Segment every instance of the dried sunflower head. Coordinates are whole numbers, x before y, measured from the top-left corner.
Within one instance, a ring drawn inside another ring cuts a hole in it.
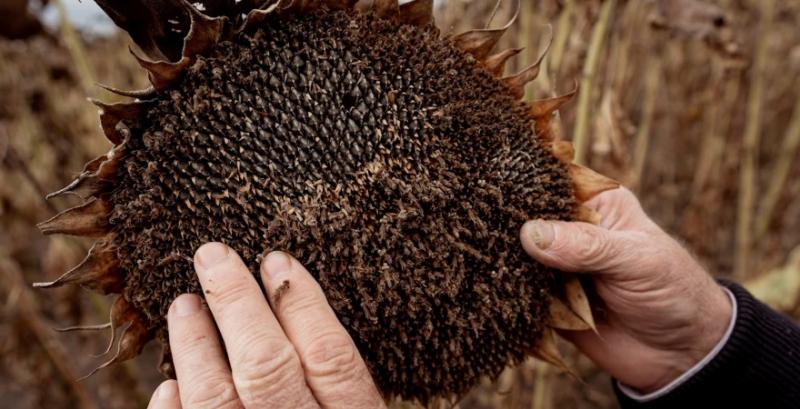
[[[577,280],[568,280],[527,257],[518,243],[518,229],[527,219],[590,220],[592,215],[579,204],[617,184],[571,162],[571,145],[554,140],[549,120],[570,95],[528,104],[520,102],[523,86],[537,76],[539,61],[515,76],[500,78],[505,63],[517,51],[490,52],[506,29],[483,29],[443,39],[433,24],[431,0],[417,0],[399,6],[396,0],[375,0],[370,7],[356,7],[352,0],[329,0],[281,2],[145,0],[127,1],[97,0],[119,26],[127,30],[145,57],[138,57],[153,86],[140,92],[112,90],[135,100],[110,106],[98,102],[103,129],[115,147],[90,163],[73,183],[55,194],[78,193],[87,201],[39,225],[45,233],[64,233],[97,238],[85,261],[45,288],[74,283],[104,293],[119,293],[111,312],[111,329],[124,328],[110,364],[135,357],[146,342],[158,337],[166,346],[165,317],[170,301],[183,292],[201,293],[190,262],[194,250],[205,241],[223,241],[239,252],[255,273],[262,252],[280,249],[293,254],[316,276],[343,325],[348,329],[384,395],[422,401],[460,396],[484,376],[494,377],[530,353],[560,365],[551,328],[586,329],[593,325],[585,296]],[[171,374],[169,351],[165,348],[161,371]]]

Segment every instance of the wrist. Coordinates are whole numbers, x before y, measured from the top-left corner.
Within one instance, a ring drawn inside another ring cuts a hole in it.
[[[650,397],[654,395],[653,399],[670,391],[692,376],[713,359],[726,343],[733,329],[735,321],[736,302],[734,296],[726,289],[714,283],[714,290],[707,292],[703,303],[698,305],[694,324],[689,327],[682,338],[682,342],[675,342],[673,348],[653,353],[652,367],[657,375],[644,383],[633,382],[626,385],[620,384],[621,389],[632,398]]]
[[[694,336],[690,338],[684,350],[694,363],[698,362],[707,356],[709,352],[713,350],[728,331],[733,320],[733,310],[734,300],[730,292],[715,282],[711,283],[711,289],[704,298],[706,302],[701,303],[697,311],[699,319],[693,332]]]

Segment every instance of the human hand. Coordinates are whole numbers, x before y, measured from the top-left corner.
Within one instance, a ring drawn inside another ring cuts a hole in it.
[[[177,379],[166,381],[159,386],[149,404],[148,409],[265,408],[384,408],[385,404],[352,340],[329,306],[319,285],[298,261],[281,252],[274,252],[265,257],[260,272],[269,301],[264,296],[257,282],[237,254],[231,249],[219,242],[202,245],[195,255],[194,263],[210,312],[202,307],[200,296],[183,294],[173,302],[168,313],[169,338]],[[218,329],[224,343],[220,342]]]
[[[729,297],[681,245],[669,236],[647,217],[635,196],[628,189],[620,188],[599,195],[585,204],[602,215],[600,226],[577,222],[547,222],[539,220],[526,222],[521,231],[521,241],[526,252],[543,264],[568,272],[590,273],[602,303],[603,312],[596,317],[598,331],[561,332],[563,336],[573,343],[587,356],[622,383],[645,393],[660,389],[690,369],[710,352],[722,338],[731,320],[732,306]]]

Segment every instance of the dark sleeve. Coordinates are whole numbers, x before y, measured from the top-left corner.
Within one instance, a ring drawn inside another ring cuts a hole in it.
[[[718,355],[696,374],[668,394],[652,401],[644,403],[635,402],[620,391],[615,380],[614,387],[622,409],[688,408],[734,408],[795,409],[800,408],[800,327],[789,318],[775,311],[758,301],[741,286],[727,281],[720,282],[733,293],[737,301],[738,314],[730,338]]]

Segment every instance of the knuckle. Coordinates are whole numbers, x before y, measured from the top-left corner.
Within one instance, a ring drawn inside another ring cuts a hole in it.
[[[615,260],[613,264],[620,272],[637,273],[647,273],[662,272],[666,266],[670,265],[674,262],[673,255],[665,251],[663,246],[646,233],[638,232],[630,232],[625,235],[618,238],[617,249],[618,256]]]
[[[607,236],[600,231],[589,232],[583,229],[577,237],[577,242],[574,251],[576,259],[580,260],[581,264],[596,264],[602,261],[610,255],[610,241]]]
[[[280,301],[277,312],[282,316],[291,317],[304,316],[316,310],[321,306],[326,304],[328,302],[315,291],[298,291],[294,293],[288,293],[286,297]]]
[[[266,393],[270,390],[279,390],[287,387],[293,377],[301,377],[299,361],[292,346],[284,340],[272,338],[255,343],[240,354],[234,367],[233,376],[235,386],[243,395],[252,396]]]
[[[639,200],[636,196],[631,190],[624,186],[620,186],[620,187],[613,191],[615,193],[615,197],[622,203],[627,204],[632,204],[639,205]]]
[[[357,378],[361,376],[361,367],[358,352],[347,334],[335,333],[317,337],[311,341],[304,350],[302,355],[305,371],[308,376],[318,378],[332,378],[337,380]]]
[[[185,406],[189,408],[206,409],[232,409],[241,407],[236,389],[229,379],[225,379],[215,380],[211,379],[202,383],[196,383],[187,392],[181,391]]]
[[[242,277],[231,277],[231,279],[221,280],[211,289],[206,292],[206,297],[210,303],[214,304],[219,307],[223,307],[240,304],[242,300],[251,297],[254,291],[252,283]]]
[[[190,357],[197,354],[201,353],[201,351],[209,347],[209,338],[208,334],[187,332],[181,332],[172,336],[178,337],[172,342],[170,346],[173,350],[173,354],[177,356],[186,356]]]

